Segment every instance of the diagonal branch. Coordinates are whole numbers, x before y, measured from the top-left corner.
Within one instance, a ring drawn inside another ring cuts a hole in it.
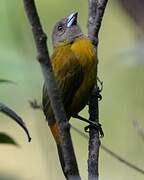
[[[134,120],[133,123],[133,125],[139,135],[142,139],[143,141],[144,139],[144,129],[139,123],[137,120]]]
[[[91,40],[97,51],[98,45],[98,38],[99,32],[101,25],[102,20],[104,13],[108,0],[88,0],[88,36]],[[99,136],[99,132],[98,132],[93,129],[91,129],[89,133],[89,149],[88,168],[88,179],[91,180],[98,180],[99,178],[98,162],[99,158],[99,151],[100,143]],[[95,123],[99,124],[99,105],[98,98],[99,90],[97,82],[96,85],[93,91],[89,101],[89,108],[90,120],[95,121]],[[98,73],[98,69],[97,67],[97,71]]]
[[[143,169],[128,161],[119,155],[114,152],[110,149],[105,146],[106,145],[101,144],[101,149],[111,156],[117,160],[121,163],[122,163],[132,169],[144,175],[144,170]],[[88,135],[85,134],[78,129],[76,127],[72,126],[72,129],[76,132],[81,136],[85,138],[86,139],[90,138],[88,136]]]
[[[51,64],[47,46],[46,42],[47,38],[46,35],[43,30],[40,21],[36,8],[34,0],[23,0],[25,8],[26,13],[28,17],[30,24],[31,24],[34,37],[36,46],[37,48],[38,58],[45,80],[47,87],[48,94],[50,99],[52,108],[57,122],[58,122],[59,126],[61,142],[62,149],[65,162],[65,172],[67,175],[69,180],[70,179],[80,179],[76,160],[72,143],[70,132],[70,126],[67,120],[62,101],[54,77]]]

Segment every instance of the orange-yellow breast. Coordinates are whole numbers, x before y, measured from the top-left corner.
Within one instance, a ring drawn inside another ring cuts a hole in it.
[[[72,44],[68,44],[55,48],[55,50],[52,59],[52,64],[56,78],[60,83],[61,80],[61,83],[68,73],[74,73],[74,65],[75,61],[79,61],[78,62],[82,68],[83,75],[83,79],[72,100],[67,106],[66,108],[68,117],[75,115],[83,109],[87,103],[91,92],[93,87],[94,87],[96,80],[96,73],[97,59],[95,50],[90,40],[86,37],[78,37]],[[63,72],[61,74],[60,71],[60,67],[64,67],[66,68],[62,68]],[[70,83],[72,82],[69,78],[67,82],[66,80],[65,83]],[[75,60],[74,62],[74,59],[70,60],[70,56],[74,56]],[[71,66],[67,66],[67,70],[65,65],[65,64],[69,64]],[[65,87],[67,85],[66,84],[63,86]],[[76,79],[76,83],[78,83],[77,81]],[[73,84],[70,85],[73,86]]]
[[[93,46],[89,39],[85,38],[78,38],[73,44],[71,47],[71,49],[74,53],[82,66],[84,73],[84,78],[82,83],[80,87],[77,91],[73,99],[73,101],[71,105],[70,110],[73,115],[77,113],[83,109],[87,102],[93,87],[94,87],[96,81],[96,77],[97,71],[96,73],[97,61],[97,55]]]

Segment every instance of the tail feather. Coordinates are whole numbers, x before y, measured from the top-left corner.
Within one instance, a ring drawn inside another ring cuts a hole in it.
[[[65,172],[65,164],[63,156],[63,152],[62,151],[60,139],[59,130],[58,124],[56,122],[52,125],[48,125],[50,126],[50,129],[55,140],[57,147],[57,148],[59,159],[63,173],[66,179],[67,179],[67,176]]]

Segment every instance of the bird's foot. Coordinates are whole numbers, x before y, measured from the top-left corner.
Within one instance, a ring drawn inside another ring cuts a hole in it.
[[[90,129],[94,129],[100,133],[100,137],[104,137],[104,132],[103,131],[100,123],[97,123],[93,121],[87,119],[79,115],[77,115],[73,116],[73,117],[88,123],[89,125],[84,128],[85,132],[89,132]]]
[[[100,123],[96,123],[95,122],[91,123],[87,126],[84,128],[85,132],[89,132],[92,128],[93,129],[100,133],[100,137],[103,138],[104,137],[104,133],[102,127]]]

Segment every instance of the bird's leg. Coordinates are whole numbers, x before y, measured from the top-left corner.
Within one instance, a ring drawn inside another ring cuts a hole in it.
[[[85,127],[85,131],[88,132],[89,129],[93,129],[92,128],[97,130],[97,132],[98,130],[102,138],[104,136],[104,132],[103,131],[100,123],[95,122],[95,120],[92,121],[92,119],[95,119],[97,111],[96,113],[95,104],[95,103],[91,105],[92,107],[90,117],[90,119],[88,120],[78,115],[75,117],[77,118],[84,121],[89,123],[89,125]],[[103,88],[103,82],[98,78],[100,77],[97,77],[97,81],[98,83],[96,84],[100,84],[100,88],[98,85],[96,89],[95,87],[92,93],[92,97],[90,98],[93,98],[94,102],[96,98],[100,101],[101,101],[102,97],[100,93],[102,92]],[[89,106],[89,101],[88,104]]]
[[[101,125],[97,119],[99,115],[97,114],[99,113],[98,108],[98,100],[99,102],[102,98],[101,94],[100,94],[103,88],[103,81],[102,83],[98,77],[97,76],[97,81],[98,81],[96,85],[93,89],[92,93],[89,99],[89,116],[90,114],[89,120],[90,120],[96,124],[99,129],[98,129],[101,136],[102,138],[104,135]],[[91,129],[93,128],[91,124],[86,127],[85,126],[85,130]],[[100,84],[100,87],[97,85]]]
[[[97,92],[95,93],[99,101],[103,100],[102,99],[102,97],[101,93],[103,89],[103,80],[102,82],[98,76],[97,78],[97,82],[98,82],[100,86],[97,87]],[[87,102],[87,105],[89,105],[89,102]]]
[[[101,125],[101,124],[95,122],[87,119],[79,115],[74,115],[76,116],[72,116],[75,118],[88,123],[90,124],[84,128],[85,132],[88,132],[88,129],[92,128],[98,131],[99,131],[99,132],[102,138],[104,135],[103,131]]]

